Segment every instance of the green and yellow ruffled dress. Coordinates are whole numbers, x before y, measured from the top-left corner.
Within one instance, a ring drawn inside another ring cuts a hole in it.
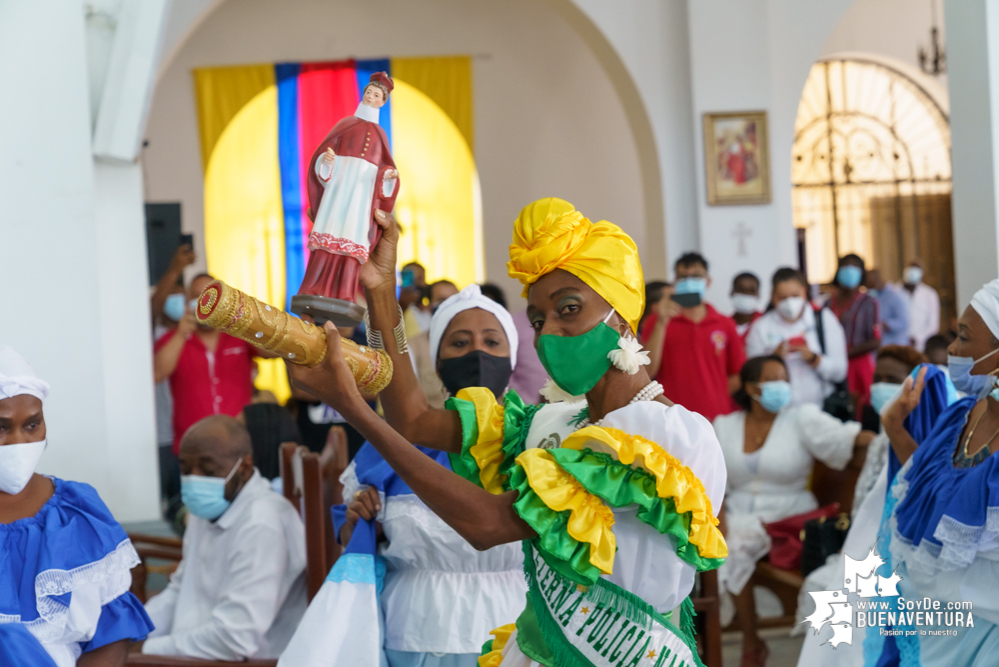
[[[612,665],[682,666],[700,664],[692,638],[690,593],[696,572],[718,568],[728,551],[712,508],[721,506],[726,478],[722,453],[709,421],[679,406],[670,407],[658,402],[639,402],[611,412],[597,425],[580,427],[587,415],[585,402],[527,406],[514,391],[508,392],[500,405],[488,389],[477,388],[460,391],[447,405],[460,414],[463,430],[462,452],[451,456],[454,471],[493,494],[517,489],[516,511],[539,535],[524,542],[525,571],[529,586],[526,608],[516,622],[495,630],[478,663],[485,667]]]

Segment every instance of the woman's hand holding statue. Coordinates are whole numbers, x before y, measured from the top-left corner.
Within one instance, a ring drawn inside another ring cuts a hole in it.
[[[360,282],[364,288],[370,292],[375,292],[382,289],[390,289],[394,291],[396,282],[395,275],[399,230],[393,214],[377,210],[374,217],[376,223],[382,230],[382,236],[374,247],[368,259],[361,267],[359,277]]]

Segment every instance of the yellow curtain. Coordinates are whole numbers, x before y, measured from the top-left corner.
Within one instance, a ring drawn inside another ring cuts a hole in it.
[[[410,58],[392,58],[391,63],[392,75],[393,79],[401,79],[422,92],[434,102],[448,115],[464,138],[470,150],[474,155],[474,125],[471,58],[466,56],[454,57]]]
[[[394,210],[403,231],[400,240],[399,257],[400,265],[416,260],[427,268],[427,280],[450,279],[459,287],[483,280],[484,264],[481,234],[481,208],[479,202],[478,176],[469,146],[453,121],[435,102],[400,76],[396,76],[392,96],[393,156],[400,174],[401,188]]]
[[[285,303],[285,252],[279,166],[277,125],[278,121],[277,94],[272,67],[270,83],[236,111],[216,138],[207,162],[204,190],[205,206],[205,241],[208,269],[211,274],[233,286],[279,307]],[[276,360],[259,360],[258,388],[271,390],[284,402],[290,395],[284,363]],[[216,90],[246,90],[244,78],[258,80],[260,68],[227,68],[213,75]],[[228,107],[221,103],[215,110],[216,121]],[[199,105],[199,111],[209,105]]]
[[[248,102],[265,89],[275,84],[274,65],[253,65],[194,69],[195,90],[203,165],[206,169],[217,141],[233,118]]]

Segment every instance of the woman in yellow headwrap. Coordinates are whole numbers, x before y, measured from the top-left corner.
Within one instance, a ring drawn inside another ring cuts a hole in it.
[[[546,405],[526,405],[512,390],[499,402],[488,388],[464,389],[448,402],[447,410],[432,410],[421,392],[407,354],[395,289],[395,247],[399,235],[391,216],[379,216],[385,233],[361,273],[370,314],[371,343],[381,340],[395,363],[395,377],[381,396],[388,424],[380,420],[364,402],[342,357],[335,328],[328,324],[329,352],[317,368],[289,367],[292,382],[334,407],[372,443],[413,491],[439,516],[478,549],[522,540],[529,593],[525,611],[486,643],[479,665],[511,667],[533,665],[700,665],[692,637],[690,593],[696,572],[716,568],[727,552],[712,509],[721,506],[726,477],[722,454],[709,422],[667,400],[642,367],[648,362],[634,335],[643,307],[644,284],[636,245],[619,227],[607,221],[592,223],[563,199],[547,198],[526,206],[515,223],[509,271],[523,283],[538,353],[553,382]],[[408,443],[451,451],[452,475]],[[492,366],[487,355],[478,355],[475,368],[486,385]]]

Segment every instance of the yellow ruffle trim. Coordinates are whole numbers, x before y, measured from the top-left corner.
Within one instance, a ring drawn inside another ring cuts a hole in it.
[[[480,481],[483,488],[494,495],[502,494],[507,475],[499,474],[499,468],[504,459],[503,446],[505,407],[499,404],[490,390],[482,387],[461,389],[455,398],[468,401],[474,404],[478,429],[478,438],[475,444],[470,447],[469,451],[478,466]]]
[[[605,574],[611,574],[616,550],[616,539],[612,530],[614,516],[612,510],[597,496],[588,492],[576,479],[561,467],[546,449],[534,448],[525,451],[516,458],[516,463],[522,467],[532,490],[549,508],[557,512],[569,510],[571,514],[566,528],[570,536],[579,542],[590,544],[589,562]]]
[[[482,655],[478,659],[478,663],[479,667],[498,667],[503,661],[502,651],[516,627],[516,623],[512,623],[496,628],[490,632],[494,637],[491,651]]]
[[[607,447],[605,452],[626,465],[635,465],[656,477],[659,498],[673,498],[678,513],[691,513],[691,523],[689,531],[689,541],[697,547],[702,558],[722,558],[728,555],[727,545],[718,527],[719,522],[712,510],[711,502],[702,483],[690,469],[656,443],[640,436],[626,433],[620,430],[606,427],[590,426],[573,433],[562,442],[561,448],[580,450],[587,448],[602,452],[602,448],[593,446],[594,439]]]

